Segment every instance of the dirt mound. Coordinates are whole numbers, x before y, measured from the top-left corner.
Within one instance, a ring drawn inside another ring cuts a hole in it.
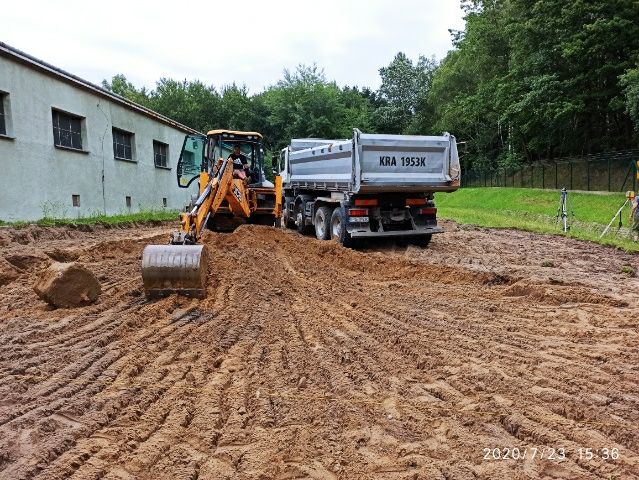
[[[37,295],[48,303],[54,306],[67,308],[81,306],[90,304],[96,301],[101,292],[101,287],[96,277],[92,272],[82,265],[74,263],[67,264],[59,263],[53,263],[42,275],[35,284],[33,288]]]
[[[35,254],[14,254],[5,256],[4,259],[19,271],[34,271],[41,270],[48,267],[51,262],[49,258],[39,253]]]
[[[639,475],[639,403],[635,350],[639,342],[639,279],[623,274],[623,265],[637,266],[637,257],[590,244],[518,232],[460,228],[435,237],[427,249],[389,245],[358,251],[268,227],[244,226],[231,234],[205,234],[210,254],[207,298],[200,300],[173,296],[149,302],[142,292],[140,257],[145,244],[167,242],[169,228],[66,231],[0,247],[0,270],[15,278],[0,289],[0,478],[49,480],[65,478],[285,479],[568,478],[633,478]],[[74,260],[87,264],[103,285],[99,302],[72,310],[47,308],[29,287],[40,272],[37,260],[27,260],[20,269],[3,259],[17,255],[39,257],[44,251],[48,258]],[[616,461],[582,457],[585,450],[619,449]],[[525,460],[491,459],[515,448],[530,455]],[[548,460],[549,448],[564,449],[565,460]]]
[[[87,239],[88,234],[95,234],[96,237],[117,235],[117,232],[124,232],[129,231],[134,228],[147,229],[158,227],[174,228],[176,222],[154,221],[150,221],[142,224],[134,222],[115,224],[102,223],[52,226],[29,225],[22,227],[0,227],[0,247],[10,246],[11,244],[28,245],[38,242],[53,242],[61,240],[69,240],[77,238]]]
[[[590,303],[621,307],[628,307],[628,302],[621,299],[599,294],[586,288],[581,288],[573,286],[534,283],[526,279],[517,282],[504,289],[501,293],[506,297],[526,297],[537,302],[557,305],[583,303]]]

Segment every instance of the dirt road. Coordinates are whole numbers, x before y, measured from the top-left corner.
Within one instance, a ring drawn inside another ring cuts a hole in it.
[[[452,225],[425,250],[380,245],[359,251],[265,227],[243,227],[230,235],[207,233],[206,241],[214,252],[207,300],[173,297],[148,303],[143,295],[138,261],[144,244],[164,241],[172,225],[110,230],[42,229],[0,230],[0,479],[286,479],[290,478],[347,479],[639,478],[639,279],[623,271],[639,270],[638,257],[589,243],[519,232],[464,228]],[[80,261],[97,274],[104,290],[97,304],[79,309],[51,309],[30,289],[37,273],[52,261]]]

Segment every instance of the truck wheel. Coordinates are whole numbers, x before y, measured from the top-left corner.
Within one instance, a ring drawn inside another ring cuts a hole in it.
[[[337,241],[346,247],[352,247],[354,242],[352,238],[346,229],[346,216],[342,208],[340,207],[335,208],[331,216],[330,225],[330,234],[331,238]]]
[[[428,234],[420,237],[412,238],[409,243],[412,245],[420,247],[425,248],[428,246],[431,241],[432,237],[432,234]]]
[[[330,239],[331,235],[331,208],[326,206],[322,206],[317,210],[314,221],[315,232],[317,239],[322,240],[326,240]]]

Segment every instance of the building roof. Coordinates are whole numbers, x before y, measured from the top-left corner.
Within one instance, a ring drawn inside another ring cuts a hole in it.
[[[195,130],[147,108],[129,100],[121,96],[45,62],[0,41],[0,56],[5,57],[27,66],[50,76],[56,79],[76,87],[107,99],[128,109],[151,118],[186,133],[192,133],[196,134],[201,133]]]
[[[249,136],[253,136],[257,137],[261,140],[263,138],[261,134],[257,132],[242,131],[238,131],[223,129],[216,129],[208,132],[207,135],[222,135],[226,134],[244,137]]]

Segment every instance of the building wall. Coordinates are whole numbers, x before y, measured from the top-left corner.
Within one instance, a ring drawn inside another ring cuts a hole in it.
[[[5,221],[34,220],[47,216],[72,218],[105,213],[109,215],[132,213],[142,210],[180,210],[198,188],[182,189],[177,186],[176,165],[184,138],[186,133],[123,106],[114,101],[108,100],[4,57],[0,57],[0,92],[9,93],[5,100],[5,113],[9,113],[7,137],[0,137],[0,219]],[[52,108],[83,117],[83,152],[54,147],[52,119]],[[113,127],[134,133],[134,162],[114,159],[112,132]],[[154,163],[153,139],[168,144],[168,169],[157,168]],[[72,195],[80,195],[80,207],[72,207]],[[126,207],[125,196],[131,196],[131,208]],[[167,199],[167,206],[163,207],[163,198]]]

